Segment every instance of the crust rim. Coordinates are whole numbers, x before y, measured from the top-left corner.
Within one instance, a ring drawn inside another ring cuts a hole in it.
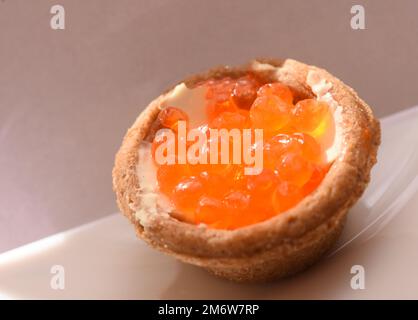
[[[113,185],[119,207],[135,226],[138,236],[154,247],[166,253],[172,254],[187,262],[201,265],[200,261],[212,261],[206,265],[217,274],[223,274],[217,269],[213,269],[213,259],[235,259],[252,257],[304,238],[307,234],[323,225],[327,225],[335,217],[343,221],[348,210],[359,198],[369,182],[371,168],[376,163],[377,151],[380,141],[380,126],[378,120],[374,118],[371,108],[349,87],[325,70],[290,59],[282,61],[267,59],[255,59],[260,62],[266,62],[279,67],[278,80],[288,85],[298,94],[306,96],[313,96],[306,82],[306,77],[309,70],[315,70],[323,78],[332,83],[331,94],[342,108],[343,150],[340,156],[334,163],[318,188],[293,208],[266,221],[231,231],[202,228],[182,222],[166,214],[156,214],[144,227],[136,220],[133,208],[138,208],[141,204],[141,193],[137,176],[138,150],[139,144],[145,137],[158,113],[160,104],[166,93],[157,98],[148,105],[125,135],[122,145],[116,156],[113,172]],[[235,68],[222,66],[188,78],[184,81],[188,86],[205,79],[229,75],[233,76],[247,71],[250,64]],[[325,239],[335,228],[330,227],[317,236]],[[230,278],[234,276],[223,275]]]

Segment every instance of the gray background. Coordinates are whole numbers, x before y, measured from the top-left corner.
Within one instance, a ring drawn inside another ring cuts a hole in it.
[[[93,220],[117,211],[111,187],[111,171],[114,155],[126,130],[146,104],[162,90],[187,75],[220,64],[238,64],[258,56],[289,57],[324,67],[356,89],[362,98],[372,106],[379,118],[418,103],[418,92],[415,77],[418,70],[418,1],[327,1],[196,1],[156,0],[150,1],[72,0],[48,1],[0,0],[0,252],[59,231]],[[353,31],[350,27],[350,9],[353,4],[364,4],[366,11],[366,30]],[[66,9],[66,30],[53,31],[50,27],[50,6],[61,3]]]

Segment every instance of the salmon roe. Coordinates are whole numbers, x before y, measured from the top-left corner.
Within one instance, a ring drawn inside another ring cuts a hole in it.
[[[257,175],[244,175],[244,164],[234,164],[231,156],[228,163],[210,164],[206,163],[188,164],[157,164],[157,178],[160,192],[169,198],[176,208],[176,218],[195,224],[203,223],[212,228],[232,230],[266,220],[297,205],[302,199],[316,189],[328,171],[330,164],[326,162],[325,152],[317,140],[324,133],[330,113],[329,107],[326,103],[313,99],[295,101],[291,89],[280,82],[263,83],[249,74],[236,79],[228,78],[207,80],[198,85],[206,88],[206,102],[205,109],[207,122],[197,128],[208,138],[210,129],[263,129],[263,170]],[[163,108],[158,117],[161,127],[177,132],[178,120],[189,122],[188,116],[179,106]],[[154,158],[157,147],[163,143],[177,145],[179,137],[170,141],[156,134],[152,146],[152,154]],[[206,159],[210,159],[210,146],[205,144],[199,150]],[[174,147],[174,159],[178,150]]]

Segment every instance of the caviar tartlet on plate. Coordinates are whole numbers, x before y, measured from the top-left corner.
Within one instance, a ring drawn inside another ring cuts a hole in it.
[[[362,194],[367,185],[380,141],[380,127],[369,106],[349,87],[323,69],[289,59],[283,61],[258,59],[240,67],[221,67],[190,77],[157,98],[148,105],[128,131],[117,154],[113,174],[113,184],[120,210],[134,225],[139,237],[155,248],[188,263],[200,266],[219,276],[238,281],[261,281],[290,275],[308,267],[333,245],[341,232],[348,210]],[[256,171],[247,170],[251,163],[244,160],[254,160],[256,153],[263,156]],[[198,154],[198,162],[189,162],[188,154]],[[224,128],[229,134],[234,130],[240,137],[219,134]],[[242,150],[237,158],[230,150]],[[262,130],[262,138],[256,141],[257,133]],[[221,161],[221,156],[228,152],[227,157]]]

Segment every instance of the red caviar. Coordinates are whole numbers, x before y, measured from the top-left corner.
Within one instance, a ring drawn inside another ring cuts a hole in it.
[[[258,175],[245,175],[244,165],[232,163],[232,156],[229,157],[229,163],[208,164],[168,164],[158,165],[157,178],[160,191],[172,201],[176,208],[176,217],[187,222],[196,224],[203,223],[213,228],[224,229],[234,229],[250,225],[270,218],[295,206],[307,195],[314,191],[322,181],[329,168],[324,151],[316,140],[320,134],[317,129],[328,120],[329,108],[327,104],[312,98],[294,102],[294,97],[289,87],[279,82],[262,84],[253,75],[249,74],[236,79],[228,78],[207,80],[199,85],[206,87],[206,110],[207,123],[198,128],[208,136],[210,129],[249,129],[263,129],[263,169]],[[167,108],[161,111],[158,117],[162,127],[177,132],[178,121],[183,120],[189,122],[188,116],[179,106]],[[168,141],[157,134],[152,145],[153,157],[158,146]],[[209,162],[210,156],[210,146],[205,144],[199,149]],[[178,137],[167,143],[178,143]]]
[[[159,113],[158,118],[160,122],[163,127],[171,129],[175,131],[177,131],[177,125],[180,120],[188,122],[189,119],[187,114],[185,112],[178,108],[174,107],[168,107],[166,108],[165,108]]]

